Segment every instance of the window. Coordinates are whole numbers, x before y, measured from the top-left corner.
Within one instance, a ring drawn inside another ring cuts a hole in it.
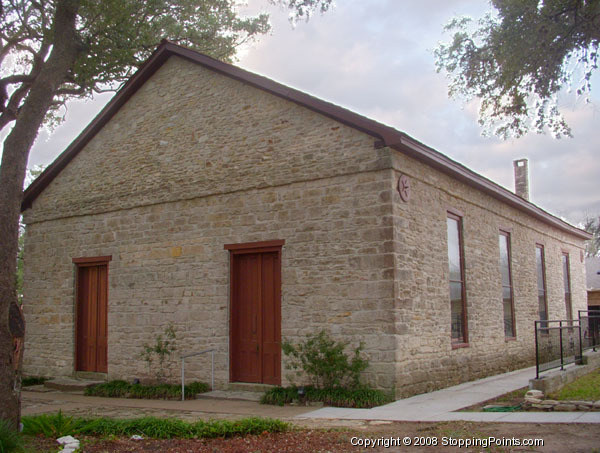
[[[563,251],[562,257],[563,275],[564,291],[564,295],[566,311],[566,316],[569,321],[573,319],[572,313],[571,292],[570,283],[569,254],[564,252]]]
[[[537,279],[538,295],[539,317],[540,320],[544,321],[548,320],[548,314],[546,290],[545,260],[544,251],[544,246],[539,244],[536,247],[536,257]],[[541,323],[541,328],[546,328],[548,323]]]
[[[500,265],[502,284],[502,292],[504,327],[505,337],[515,338],[515,332],[514,305],[513,294],[511,260],[510,233],[501,231],[499,235]]]
[[[449,273],[450,296],[451,304],[451,336],[452,342],[457,344],[468,342],[467,331],[466,303],[465,291],[464,268],[464,255],[462,233],[462,219],[458,216],[448,212],[447,221],[448,249]]]

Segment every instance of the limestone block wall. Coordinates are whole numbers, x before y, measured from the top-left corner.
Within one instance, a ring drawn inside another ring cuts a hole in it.
[[[44,191],[35,201],[33,208],[25,213],[28,222],[104,212],[160,203],[254,189],[386,168],[390,167],[388,151],[374,149],[375,139],[303,107],[178,57],[171,57],[129,100]]]
[[[404,155],[396,152],[393,159],[394,177],[391,183],[396,184],[400,174],[408,174],[412,183],[411,199],[404,203],[397,192],[393,192],[395,267],[397,274],[395,312],[397,331],[397,397],[425,392],[470,380],[534,364],[534,320],[539,319],[538,308],[535,249],[537,242],[545,247],[547,294],[550,319],[564,319],[566,314],[563,289],[562,252],[569,252],[573,314],[586,307],[585,272],[582,258],[583,242],[500,202]],[[464,254],[469,347],[453,349],[451,342],[446,219],[449,208],[463,213]],[[504,334],[498,237],[500,228],[510,231],[511,243],[516,339],[506,339]]]
[[[216,384],[222,388],[229,380],[229,255],[223,244],[282,239],[286,240],[282,253],[282,338],[295,342],[303,339],[306,334],[325,329],[335,337],[357,343],[363,339],[371,365],[365,378],[374,386],[393,389],[395,349],[394,323],[388,314],[393,301],[393,260],[391,242],[386,240],[391,233],[389,170],[385,170],[256,190],[28,224],[26,245],[25,310],[27,325],[25,372],[30,374],[71,375],[74,370],[74,289],[75,282],[73,257],[113,255],[109,267],[108,330],[108,378],[130,379],[147,375],[145,364],[140,358],[144,343],[151,343],[170,321],[176,326],[180,351],[195,351],[216,347]],[[207,356],[189,360],[186,375],[189,379],[210,380],[210,362]],[[179,374],[180,364],[178,360],[170,364],[175,377]],[[287,375],[284,357],[282,371],[285,384]]]

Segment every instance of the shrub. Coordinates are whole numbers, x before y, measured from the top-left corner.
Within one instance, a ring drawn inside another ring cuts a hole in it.
[[[37,376],[30,376],[28,377],[24,377],[22,380],[22,386],[24,387],[43,384],[49,378]]]
[[[146,343],[142,346],[144,350],[141,354],[141,358],[146,361],[148,367],[148,371],[151,375],[153,373],[157,381],[162,381],[166,378],[165,363],[176,349],[176,333],[173,324],[169,324],[162,334],[158,334],[155,338],[154,344],[150,345]],[[153,362],[157,359],[158,361],[158,366],[153,367]]]
[[[79,433],[81,428],[85,424],[83,420],[68,416],[64,416],[60,410],[56,415],[43,414],[33,417],[22,417],[23,427],[23,433],[33,435],[38,434],[42,434],[48,437],[56,438]]]
[[[115,380],[109,382],[95,385],[86,388],[84,394],[88,396],[114,397],[148,399],[181,399],[181,386],[177,384],[162,384],[152,385],[130,384],[121,380]],[[185,391],[186,399],[194,399],[196,394],[207,392],[210,388],[207,383],[199,382],[193,382],[185,386]]]
[[[360,373],[368,367],[368,361],[360,356],[365,344],[362,342],[355,348],[351,360],[344,351],[350,343],[334,341],[324,330],[317,334],[309,336],[306,340],[295,346],[286,341],[282,345],[283,352],[292,359],[287,367],[294,370],[303,370],[310,383],[317,388],[330,388],[341,387],[358,388],[360,384]]]
[[[151,438],[167,439],[176,438],[208,438],[240,436],[258,434],[265,432],[283,432],[291,428],[289,424],[276,419],[252,417],[234,421],[222,420],[196,421],[192,423],[174,419],[163,419],[152,417],[134,419],[116,419],[108,418],[86,419],[74,419],[78,429],[70,434],[109,436],[130,436],[136,434]],[[40,424],[40,418],[57,416],[37,416],[33,417],[24,417],[23,422],[28,434],[48,434],[39,427],[46,425],[46,420]]]
[[[299,401],[322,402],[327,405],[339,407],[362,408],[369,408],[385,404],[393,400],[391,396],[380,390],[373,389],[363,386],[352,389],[338,387],[321,389],[310,386],[303,387],[304,394],[301,398],[298,393],[298,387],[292,386],[290,387],[275,387],[266,392],[261,399],[261,404],[283,405]]]
[[[0,453],[4,453],[23,452],[23,444],[22,439],[18,432],[12,428],[11,422],[0,418]]]

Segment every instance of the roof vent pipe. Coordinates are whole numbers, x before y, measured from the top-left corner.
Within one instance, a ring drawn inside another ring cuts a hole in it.
[[[514,168],[515,186],[515,191],[516,195],[526,200],[529,200],[529,186],[528,163],[528,159],[524,158],[513,161]]]

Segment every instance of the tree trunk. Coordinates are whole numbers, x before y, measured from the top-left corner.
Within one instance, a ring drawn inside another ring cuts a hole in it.
[[[29,153],[57,90],[64,81],[80,50],[75,29],[75,22],[80,0],[62,0],[57,2],[53,24],[54,30],[53,49],[41,72],[32,85],[28,95],[21,108],[12,130],[5,140],[0,168],[0,236],[2,243],[0,250],[0,419],[8,419],[16,428],[20,420],[20,356],[14,354],[15,342],[9,324],[10,307],[17,304],[16,283],[16,273],[20,208]]]

